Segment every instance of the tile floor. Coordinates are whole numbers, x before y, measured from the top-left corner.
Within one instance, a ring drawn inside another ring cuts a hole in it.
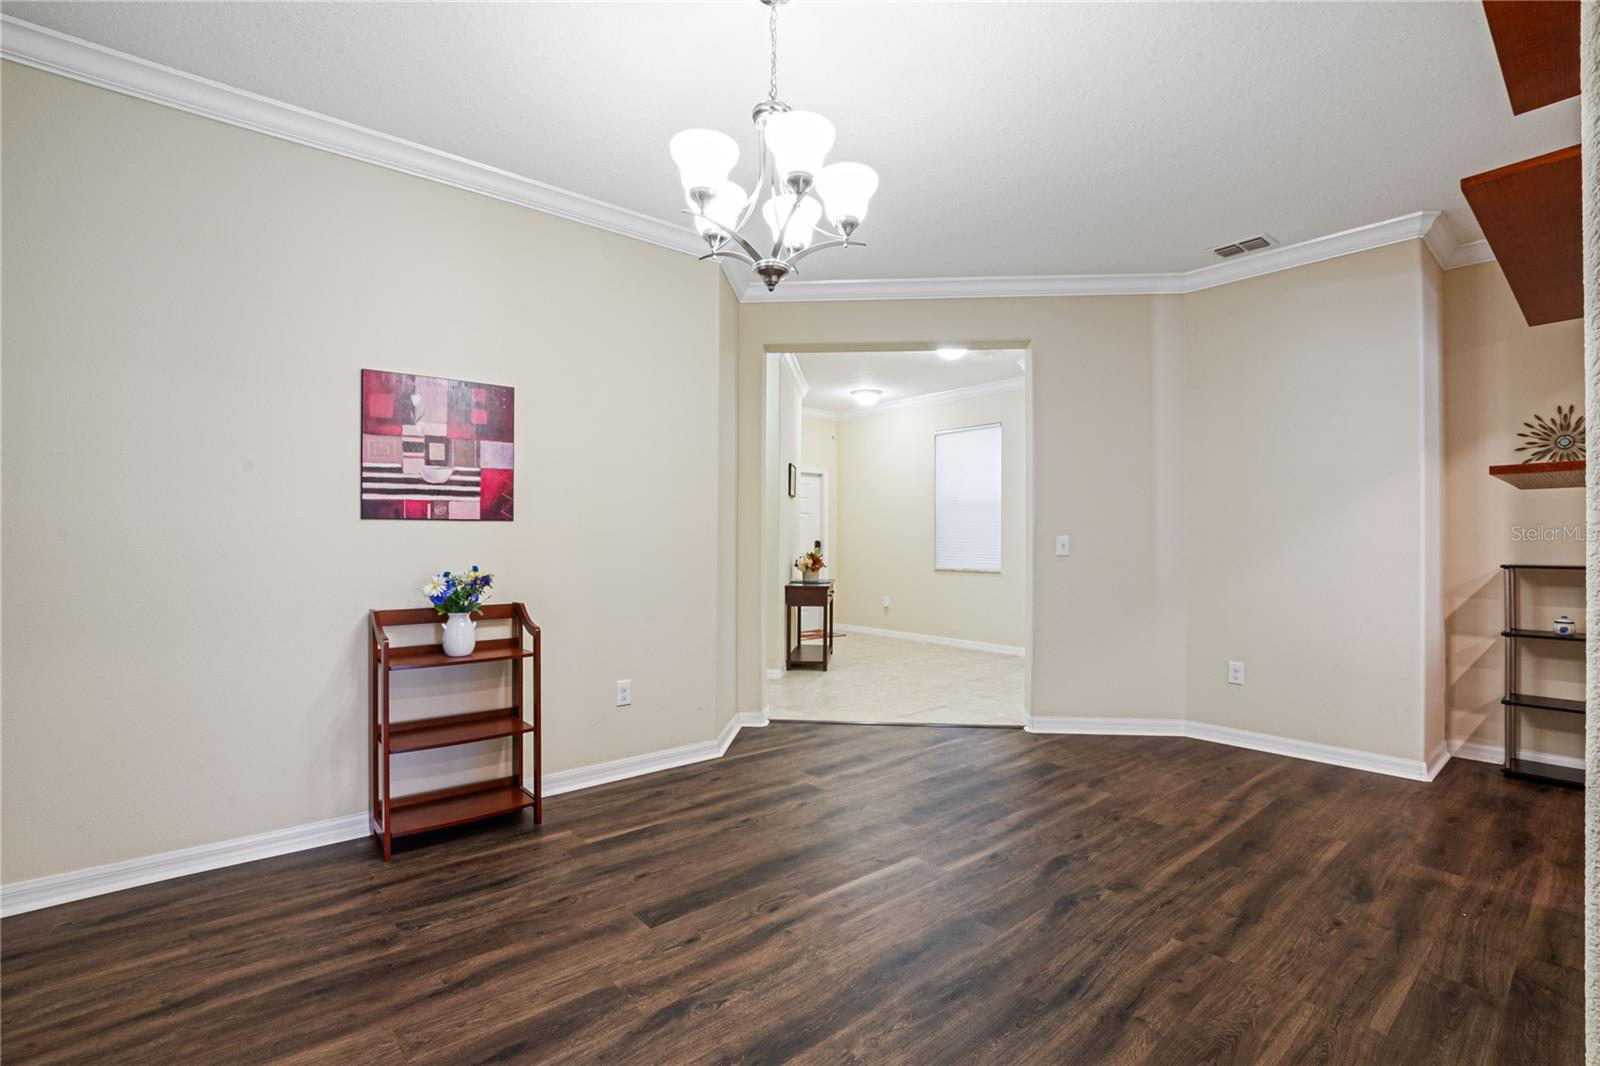
[[[1021,726],[1024,658],[861,634],[837,634],[829,671],[793,670],[767,685],[772,720],[851,722],[879,724],[923,724]]]

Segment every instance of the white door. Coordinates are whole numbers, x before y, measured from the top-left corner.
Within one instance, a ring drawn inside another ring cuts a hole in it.
[[[817,541],[823,541],[824,560],[831,562],[831,550],[825,539],[825,530],[823,476],[817,472],[803,472],[798,478],[796,500],[797,508],[796,545],[790,557],[796,559],[814,548]],[[802,631],[819,630],[823,625],[822,608],[802,608]],[[830,575],[830,566],[819,575],[825,578]]]

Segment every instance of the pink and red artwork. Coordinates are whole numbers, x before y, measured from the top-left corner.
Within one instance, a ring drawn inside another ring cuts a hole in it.
[[[400,373],[362,370],[361,518],[379,519],[513,520],[514,388]]]

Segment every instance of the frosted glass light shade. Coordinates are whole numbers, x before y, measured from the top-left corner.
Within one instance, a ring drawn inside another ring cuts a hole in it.
[[[807,247],[812,239],[813,231],[821,215],[821,207],[814,198],[808,197],[800,201],[795,208],[796,197],[792,194],[786,193],[769,200],[762,208],[762,215],[769,227],[775,242],[779,241],[781,233],[784,249],[801,249]],[[794,206],[794,216],[788,225],[787,232],[783,233],[784,223],[789,218],[790,208]]]
[[[739,151],[736,143],[731,137],[718,131],[705,129],[689,129],[677,133],[669,143],[669,151],[678,168],[683,186],[686,191],[699,188],[714,189],[726,181],[729,173],[738,160]]]
[[[836,225],[841,225],[846,218],[858,223],[865,218],[871,196],[875,193],[879,182],[877,173],[866,165],[850,162],[826,165],[815,177],[816,189],[826,208],[829,219]]]
[[[772,152],[777,173],[786,179],[790,174],[801,173],[815,177],[823,168],[824,158],[835,142],[835,131],[831,122],[819,113],[804,111],[791,111],[767,115],[764,125],[764,136],[768,149]]]
[[[882,390],[871,388],[859,388],[850,390],[850,394],[859,406],[874,406],[882,396]]]
[[[729,230],[734,229],[748,198],[742,187],[731,181],[724,181],[713,187],[712,197],[701,213],[706,217],[693,216],[697,231],[703,236],[711,235],[724,236],[722,232],[707,221],[708,217]]]

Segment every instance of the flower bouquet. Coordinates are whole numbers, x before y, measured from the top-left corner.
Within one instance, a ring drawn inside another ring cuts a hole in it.
[[[452,656],[470,656],[475,646],[475,623],[471,617],[489,597],[493,576],[474,565],[468,571],[456,573],[445,571],[436,575],[421,589],[438,614],[445,616],[443,647],[445,654]]]
[[[795,566],[801,571],[801,578],[803,582],[816,582],[819,578],[820,571],[826,565],[821,550],[813,550],[804,554],[795,561]]]

